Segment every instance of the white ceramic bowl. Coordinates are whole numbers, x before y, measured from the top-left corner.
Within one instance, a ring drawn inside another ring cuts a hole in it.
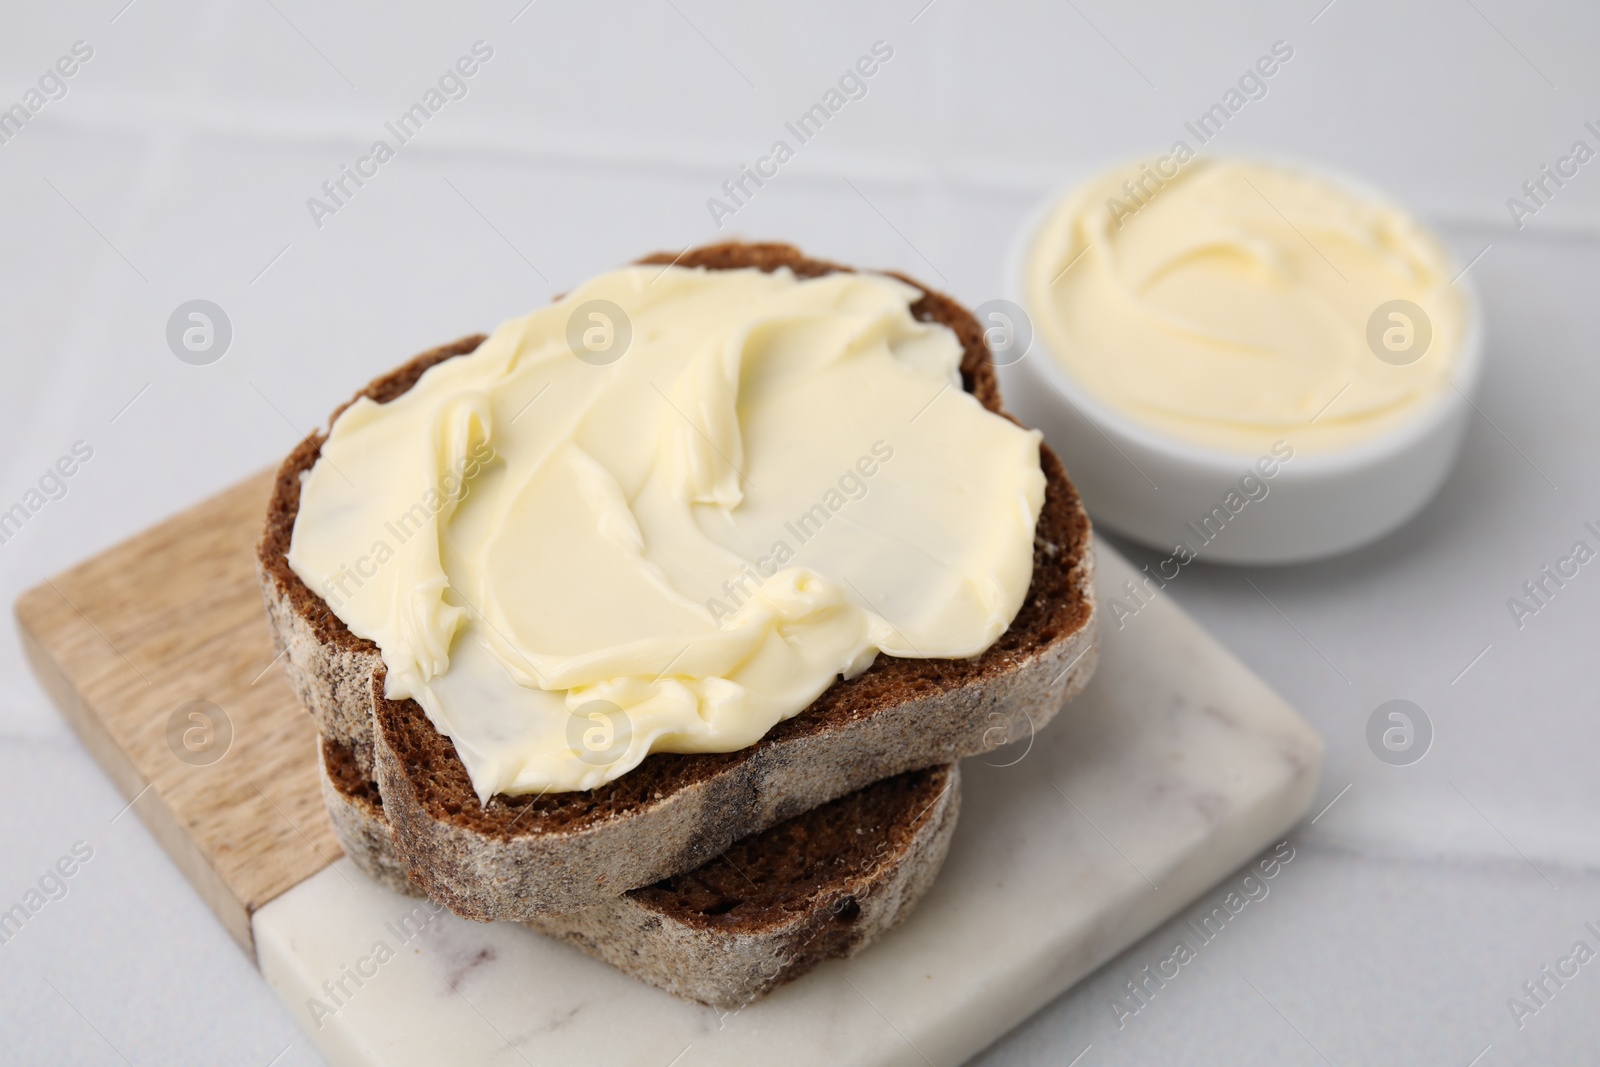
[[[1170,552],[1181,543],[1206,561],[1252,564],[1307,562],[1353,549],[1396,529],[1420,510],[1442,485],[1459,451],[1484,363],[1480,298],[1468,278],[1459,279],[1468,319],[1451,378],[1452,384],[1409,421],[1381,435],[1343,450],[1296,455],[1266,479],[1256,467],[1258,456],[1207,448],[1161,433],[1112,409],[1073,378],[1036,330],[1024,355],[998,369],[1007,408],[1025,424],[1037,427],[1062,458],[1091,515],[1098,524],[1158,550]],[[1078,181],[1057,188],[1033,211],[1014,240],[1006,264],[1005,293],[1031,317],[1024,275],[1033,238],[1051,211]],[[1233,513],[1224,503],[1246,474],[1255,474],[1267,493]],[[1357,195],[1395,202],[1358,183],[1298,162],[1269,159],[1333,181]],[[1225,522],[1213,509],[1224,507]]]

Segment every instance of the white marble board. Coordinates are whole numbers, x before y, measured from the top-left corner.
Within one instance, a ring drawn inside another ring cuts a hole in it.
[[[1322,739],[1295,711],[1177,607],[1162,597],[1118,625],[1105,620],[1100,666],[1088,689],[1037,737],[964,764],[963,804],[956,836],[940,879],[909,921],[854,959],[833,962],[733,1015],[682,1002],[514,924],[475,924],[392,894],[341,860],[255,912],[254,933],[262,973],[329,1061],[334,1065],[575,1064],[699,1067],[724,1064],[939,1065],[961,1063],[1149,931],[1281,836],[1304,814],[1318,782]],[[1103,601],[1134,574],[1127,561],[1101,543],[1098,584]]]

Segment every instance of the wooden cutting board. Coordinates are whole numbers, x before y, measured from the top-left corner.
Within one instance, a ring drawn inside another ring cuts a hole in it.
[[[1103,628],[1100,665],[1088,688],[1040,736],[964,765],[962,815],[941,876],[911,918],[863,954],[825,965],[733,1016],[675,999],[514,923],[481,924],[421,911],[343,861],[320,800],[314,729],[276,663],[254,572],[254,548],[272,480],[265,472],[26,592],[15,608],[33,666],[78,735],[332,1064],[354,1067],[474,1067],[489,1062],[599,1062],[657,1067],[729,1067],[755,1062],[797,1066],[957,1065],[1187,905],[1286,831],[1306,810],[1320,773],[1321,741],[1295,711],[1165,597],[1149,602],[1127,625]],[[399,941],[381,976],[329,1016],[328,989],[412,919],[426,928]],[[1098,595],[1111,598],[1136,570],[1105,545],[1098,548]]]
[[[290,689],[275,655],[254,573],[254,547],[274,477],[271,471],[262,473],[25,592],[15,606],[23,643],[34,669],[67,720],[137,813],[240,945],[254,958],[251,915],[263,905],[342,856],[323,809],[316,762],[314,726]]]

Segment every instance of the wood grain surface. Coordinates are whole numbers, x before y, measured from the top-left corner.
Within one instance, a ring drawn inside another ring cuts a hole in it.
[[[254,553],[273,476],[264,472],[27,591],[14,606],[24,646],[40,679],[83,742],[234,938],[255,959],[250,917],[255,910],[341,856],[321,801],[313,724],[292,693],[276,660],[254,571]]]

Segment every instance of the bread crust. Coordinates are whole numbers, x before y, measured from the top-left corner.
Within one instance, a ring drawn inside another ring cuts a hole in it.
[[[412,897],[423,896],[422,890],[409,878],[406,866],[394,848],[392,832],[382,805],[381,794],[376,785],[357,769],[353,751],[326,737],[318,737],[318,766],[324,804],[341,848],[363,872],[395,892]]]
[[[352,751],[360,772],[376,777],[402,859],[428,895],[468,918],[525,920],[600,906],[635,888],[699,866],[733,842],[885,777],[981,753],[1040,729],[1086,682],[1098,660],[1092,544],[1088,520],[1058,458],[1041,446],[1047,498],[1036,532],[1034,576],[1013,626],[986,652],[971,660],[914,660],[880,656],[872,668],[852,681],[839,680],[812,705],[741,752],[703,755],[653,754],[631,772],[595,790],[540,797],[494,797],[480,806],[450,740],[436,732],[416,703],[383,698],[381,658],[372,643],[353,636],[288,567],[285,557],[298,508],[300,477],[315,461],[324,436],[314,433],[291,454],[281,470],[257,558],[263,592],[287,673],[322,733]],[[962,384],[987,408],[1003,415],[997,382],[978,322],[955,301],[896,274],[926,294],[911,309],[918,318],[951,327],[963,345]],[[717,269],[786,267],[806,278],[848,268],[808,259],[789,245],[730,243],[643,260]],[[359,393],[382,402],[409,389],[429,366],[477,347],[479,336],[424,353]]]
[[[802,827],[872,791],[900,785],[915,802],[887,827],[870,827],[872,845],[839,872],[763,911],[755,921],[721,923],[720,918],[682,907],[663,886],[648,886],[573,914],[540,917],[526,924],[539,932],[573,943],[588,954],[676,996],[727,1009],[741,1008],[779,986],[803,976],[827,959],[851,957],[905,919],[933,883],[947,855],[960,807],[959,765],[946,764],[875,783],[792,820]],[[788,828],[781,824],[756,837],[755,844]]]
[[[676,996],[725,1009],[740,1008],[830,959],[854,955],[907,917],[935,879],[947,855],[960,807],[959,767],[951,763],[875,783],[739,844],[738,853],[667,882],[645,887],[575,913],[529,920],[531,930],[569,942],[601,961]],[[325,802],[341,846],[360,869],[395,892],[421,896],[398,856],[377,788],[354,773],[354,754],[323,738],[318,750]],[[785,857],[809,837],[812,851],[827,851],[830,862],[822,867],[813,856]],[[839,823],[858,831],[846,848],[838,845]],[[746,894],[739,881],[752,873],[760,883]],[[717,882],[734,882],[732,892],[721,892]]]

